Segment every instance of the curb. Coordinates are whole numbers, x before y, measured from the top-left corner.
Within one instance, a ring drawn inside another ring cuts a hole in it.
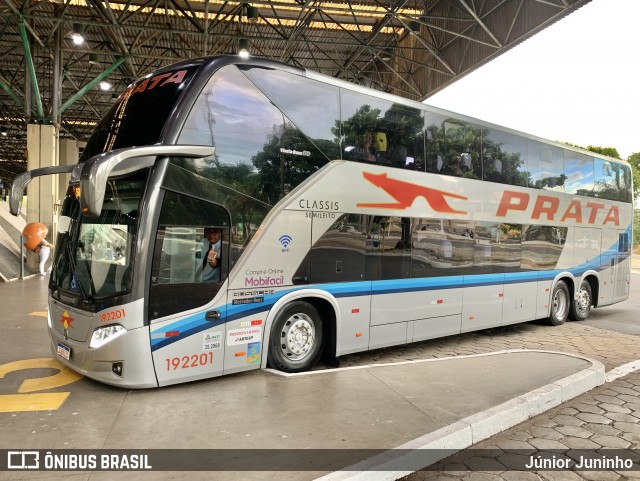
[[[457,452],[557,406],[606,382],[605,369],[601,362],[581,356],[553,351],[537,350],[508,350],[485,354],[424,360],[432,361],[520,352],[534,352],[560,354],[592,362],[590,367],[512,399],[506,402],[470,416],[397,447],[396,450],[409,450],[407,454],[397,455],[390,450],[380,455],[316,479],[318,481],[392,481],[411,474],[416,470],[407,470],[405,466],[419,467],[423,468],[448,457]],[[421,361],[409,361],[404,363],[383,364],[388,365],[404,364]],[[636,361],[637,366],[633,362],[635,369],[640,369],[640,361]],[[383,366],[379,364],[365,367]]]

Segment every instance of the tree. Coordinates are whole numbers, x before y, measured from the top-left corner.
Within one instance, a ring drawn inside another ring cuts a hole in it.
[[[637,198],[640,193],[640,152],[631,154],[627,159],[627,163],[628,161],[631,166],[633,179],[634,193],[634,198]]]

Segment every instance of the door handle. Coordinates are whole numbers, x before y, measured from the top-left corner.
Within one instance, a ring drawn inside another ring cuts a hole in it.
[[[219,320],[221,315],[219,311],[215,310],[210,311],[206,312],[205,317],[206,320],[209,321],[214,321]]]

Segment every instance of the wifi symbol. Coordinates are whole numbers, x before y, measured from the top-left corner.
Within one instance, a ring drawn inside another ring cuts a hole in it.
[[[282,235],[279,239],[280,244],[281,243],[284,248],[284,250],[283,251],[288,249],[288,245],[291,243],[292,239],[292,237],[288,235],[284,234],[286,235]]]

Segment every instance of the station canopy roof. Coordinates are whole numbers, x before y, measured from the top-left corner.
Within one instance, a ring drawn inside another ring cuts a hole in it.
[[[59,124],[61,137],[86,140],[99,119],[121,91],[134,80],[156,69],[184,59],[221,54],[235,54],[245,46],[252,55],[265,57],[413,99],[422,100],[588,2],[589,0],[374,0],[353,1],[289,0],[239,2],[218,0],[124,0],[112,1],[88,0],[2,0],[0,10],[0,178],[9,179],[26,169],[26,125],[29,121]],[[105,73],[112,90],[101,90],[96,80]],[[84,36],[81,44],[74,43],[74,34]],[[56,57],[60,67],[56,75]]]

